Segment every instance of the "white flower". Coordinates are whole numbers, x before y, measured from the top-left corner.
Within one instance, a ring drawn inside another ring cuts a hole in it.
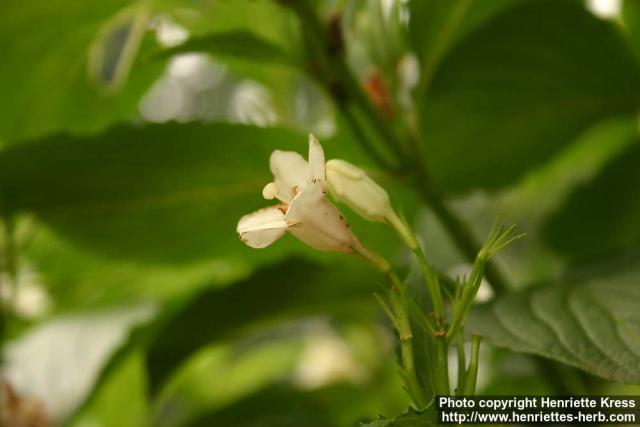
[[[370,254],[361,244],[351,230],[344,217],[325,197],[325,161],[323,149],[314,136],[309,135],[309,159],[308,163],[299,153],[277,150],[272,153],[270,160],[270,167],[275,179],[263,188],[263,196],[268,199],[278,199],[281,203],[275,206],[264,208],[241,218],[237,227],[241,240],[249,246],[256,248],[267,247],[288,231],[300,240],[314,248],[323,251],[358,252],[369,258]]]

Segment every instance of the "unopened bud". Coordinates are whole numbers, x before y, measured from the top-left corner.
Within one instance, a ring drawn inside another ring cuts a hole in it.
[[[374,181],[361,169],[346,161],[337,159],[332,159],[326,163],[326,177],[329,190],[335,199],[346,204],[350,208],[361,216],[368,220],[378,222],[384,222],[389,215],[393,210],[390,203],[388,195],[384,189]]]
[[[334,198],[343,203],[359,215],[370,221],[387,223],[397,230],[400,235],[410,248],[417,248],[417,242],[413,234],[404,222],[398,216],[392,207],[387,192],[361,169],[345,160],[333,159],[326,163],[326,180],[328,189]]]

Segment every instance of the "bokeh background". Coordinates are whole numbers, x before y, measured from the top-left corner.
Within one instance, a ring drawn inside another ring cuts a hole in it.
[[[640,94],[640,2],[633,0],[308,0],[326,30],[328,54],[338,56],[384,128],[401,135],[416,133],[431,184],[427,196],[409,170],[384,166],[393,155],[379,127],[341,85],[345,71],[314,50],[309,28],[284,0],[3,0],[0,4],[0,294],[2,298],[2,364],[5,418],[9,412],[24,425],[84,427],[137,426],[350,426],[403,412],[409,404],[395,366],[395,337],[373,296],[385,279],[352,256],[316,253],[288,235],[266,250],[253,250],[240,243],[234,228],[240,216],[266,205],[260,193],[270,178],[267,159],[274,148],[306,152],[307,132],[317,134],[329,158],[344,158],[363,167],[388,189],[392,199],[418,231],[430,260],[448,278],[469,272],[469,262],[433,203],[434,196],[480,241],[498,213],[529,235],[499,256],[497,266],[516,294],[505,299],[486,285],[478,298],[489,303],[472,324],[489,338],[482,355],[479,392],[502,394],[639,392],[640,374],[640,298],[637,266],[640,247],[640,153],[638,118]],[[411,282],[413,265],[397,239],[381,224],[367,224],[344,209],[362,241],[399,264]],[[525,353],[541,355],[581,369],[550,364]]]

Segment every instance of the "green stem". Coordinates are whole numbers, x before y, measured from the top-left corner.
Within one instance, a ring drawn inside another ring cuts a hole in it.
[[[465,322],[480,286],[483,278],[486,265],[486,259],[478,256],[474,264],[471,274],[461,290],[459,294],[459,298],[454,301],[452,319],[446,334],[447,339],[451,339],[463,329]]]
[[[329,38],[326,27],[318,16],[312,5],[306,0],[295,0],[281,1],[295,12],[307,28],[324,60],[330,68],[332,76],[339,80],[346,96],[357,105],[368,118],[370,123],[390,149],[397,155],[398,159],[406,159],[402,141],[394,131],[386,125],[386,120],[372,104],[354,75],[346,63],[342,51],[334,51],[328,43]],[[338,96],[333,88],[329,87],[329,92],[334,98]],[[335,102],[340,103],[345,101],[338,98]],[[332,83],[324,81],[325,85]]]
[[[403,220],[394,212],[387,220],[388,224],[394,228],[408,247],[414,254],[418,260],[422,270],[424,279],[434,308],[435,316],[438,330],[443,330],[444,322],[444,305],[437,272],[430,266],[420,245],[413,230],[407,225],[406,221]]]
[[[404,144],[393,129],[386,124],[387,121],[372,104],[359,83],[340,55],[334,59],[333,64],[345,87],[352,100],[358,105],[364,114],[368,117],[371,124],[378,132],[384,140],[397,156],[400,160],[406,160],[406,155],[403,148]]]
[[[425,407],[427,403],[426,398],[418,380],[415,366],[413,344],[413,336],[408,312],[406,288],[394,271],[391,268],[387,273],[392,285],[390,295],[392,305],[396,320],[395,324],[399,335],[401,356],[407,389],[412,398],[417,409],[421,409]]]
[[[438,277],[437,273],[431,269],[420,246],[418,246],[413,251],[419,262],[422,269],[425,281],[433,303],[436,320],[436,327],[441,330],[444,325],[444,308],[441,290],[437,277]]]
[[[279,1],[291,9],[305,25],[303,33],[308,51],[311,65],[308,70],[311,77],[315,79],[320,85],[325,87],[328,93],[333,99],[351,128],[354,135],[365,151],[379,164],[388,170],[397,170],[393,163],[388,161],[386,154],[394,154],[390,153],[381,154],[378,150],[370,141],[356,116],[356,112],[351,109],[350,102],[362,109],[362,96],[367,97],[362,93],[354,90],[354,81],[345,84],[345,79],[355,79],[352,75],[339,77],[349,70],[340,52],[334,52],[328,45],[329,37],[325,28],[313,8],[304,0],[289,1],[285,0]],[[385,148],[389,148],[384,139],[381,144]],[[367,102],[367,110],[373,107]],[[357,81],[355,85],[357,90]]]
[[[458,373],[456,392],[458,396],[462,394],[466,378],[466,359],[465,355],[464,342],[462,333],[456,334],[456,345],[458,361],[457,373]]]
[[[446,396],[450,395],[448,360],[448,343],[444,336],[435,336],[434,340],[435,356],[433,373],[434,379],[434,394],[439,395]]]
[[[453,242],[464,257],[470,262],[474,261],[481,246],[478,242],[468,226],[452,212],[448,208],[443,201],[443,199],[435,190],[431,185],[426,173],[421,167],[418,178],[415,182],[415,186],[418,191],[449,234]],[[487,263],[485,275],[495,292],[498,294],[502,293],[510,288],[508,282],[496,267],[492,261]]]
[[[478,335],[472,335],[472,339],[471,358],[468,370],[466,375],[466,379],[462,395],[467,396],[474,396],[475,394],[477,379],[479,360],[479,351],[482,337]]]
[[[417,379],[413,351],[413,340],[409,338],[410,339],[401,339],[400,343],[401,347],[402,364],[406,376],[407,386],[416,409],[423,409],[426,405],[426,399],[423,395],[423,391]]]

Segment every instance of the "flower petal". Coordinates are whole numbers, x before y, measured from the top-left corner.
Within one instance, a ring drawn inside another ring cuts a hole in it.
[[[296,194],[304,188],[309,179],[309,166],[307,162],[299,153],[288,151],[275,150],[271,155],[270,160],[270,169],[274,176],[274,182],[277,189],[277,198],[284,203],[290,202]]]
[[[309,134],[309,167],[311,175],[311,181],[318,181],[325,182],[325,158],[323,149],[321,145],[313,134]]]
[[[324,184],[320,181],[308,184],[306,188],[293,199],[285,216],[286,221],[289,225],[289,231],[296,237],[310,246],[318,250],[325,251],[353,252],[353,247],[359,243],[349,227],[344,217],[337,208],[326,200],[324,194]]]
[[[287,224],[285,220],[285,216],[280,205],[261,209],[257,211],[244,216],[240,220],[237,226],[237,232],[239,233],[241,240],[249,246],[255,248],[263,248],[270,245],[284,234],[287,228]]]
[[[270,200],[277,198],[278,192],[277,187],[274,182],[269,182],[263,189],[262,193],[264,198]]]

